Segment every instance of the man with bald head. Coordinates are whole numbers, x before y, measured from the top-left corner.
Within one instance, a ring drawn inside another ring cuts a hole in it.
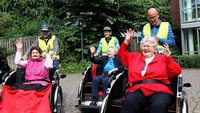
[[[147,23],[143,28],[140,39],[138,40],[141,41],[144,37],[149,35],[150,36],[156,37],[156,41],[157,40],[159,45],[158,48],[158,53],[162,54],[163,50],[162,51],[163,47],[163,44],[167,43],[170,47],[176,46],[175,45],[175,40],[171,25],[170,26],[169,22],[163,22],[159,19],[159,15],[158,11],[154,8],[150,8],[147,13],[148,18],[150,23]]]

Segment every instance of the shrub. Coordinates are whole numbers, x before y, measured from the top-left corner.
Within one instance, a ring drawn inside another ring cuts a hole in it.
[[[182,56],[177,56],[179,60],[179,65],[180,63],[181,67],[186,68],[200,68],[200,55],[180,55]]]
[[[80,62],[72,62],[66,63],[62,63],[60,68],[59,69],[59,73],[81,73],[85,70],[84,69],[88,67],[91,63],[90,61],[86,61],[84,60]]]
[[[84,60],[80,62],[71,62],[65,63],[67,62],[62,63],[61,67],[59,68],[59,72],[62,73],[81,73],[85,70],[84,69],[88,67],[91,63],[90,61],[86,61]],[[181,67],[184,68],[200,68],[200,55],[181,55],[179,56],[175,56],[178,60]]]
[[[6,49],[7,48],[0,47],[0,54],[5,57],[9,56],[9,55],[13,54],[13,52]]]

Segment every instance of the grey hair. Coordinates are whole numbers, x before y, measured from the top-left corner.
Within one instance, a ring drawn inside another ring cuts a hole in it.
[[[145,36],[141,41],[140,48],[142,49],[143,44],[147,42],[148,42],[152,43],[152,47],[154,47],[155,51],[156,49],[157,51],[158,43],[155,37],[149,36]]]
[[[114,50],[114,51],[116,55],[118,51],[116,47],[112,46],[109,46],[108,49],[111,48]]]

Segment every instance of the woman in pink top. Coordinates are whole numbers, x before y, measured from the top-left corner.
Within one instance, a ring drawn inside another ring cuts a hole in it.
[[[41,55],[42,54],[42,50],[37,46],[31,48],[31,58],[30,58],[27,60],[21,60],[22,52],[21,53],[23,44],[21,41],[16,41],[17,53],[16,51],[15,62],[16,64],[21,67],[25,67],[26,72],[25,77],[25,83],[20,85],[21,84],[17,84],[13,86],[15,87],[29,90],[33,90],[36,89],[41,88],[48,85],[50,81],[49,76],[49,68],[50,70],[53,66],[53,62],[49,53],[49,48],[51,47],[48,47],[46,51],[47,51],[46,59],[43,59]]]

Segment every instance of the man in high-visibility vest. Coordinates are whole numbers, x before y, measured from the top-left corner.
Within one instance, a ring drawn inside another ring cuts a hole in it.
[[[35,46],[39,46],[42,50],[43,51],[42,56],[43,57],[45,58],[46,54],[46,50],[48,46],[50,46],[50,50],[49,52],[52,58],[53,62],[53,67],[58,68],[59,64],[59,60],[58,49],[59,49],[58,40],[56,36],[51,34],[50,32],[49,25],[47,24],[42,24],[41,26],[41,30],[40,28],[42,34],[43,35],[39,36],[31,46],[29,49],[28,48],[25,54],[24,53],[23,59],[27,59],[27,56],[30,52],[31,47]]]
[[[117,48],[117,50],[118,50],[120,46],[119,43],[118,39],[116,37],[112,36],[111,37],[112,32],[111,28],[107,26],[103,28],[104,37],[100,40],[97,50],[97,53],[94,55],[97,56],[101,53],[102,56],[107,56],[107,51],[109,46],[113,46]]]
[[[148,17],[150,23],[147,23],[143,28],[140,39],[138,40],[140,41],[145,37],[143,36],[147,36],[149,35],[155,37],[158,42],[159,46],[158,47],[158,53],[161,53],[162,55],[163,44],[167,43],[170,47],[176,46],[175,45],[175,40],[173,32],[171,26],[168,22],[161,22],[160,18],[159,20],[159,15],[158,11],[154,8],[150,8],[147,13]]]

